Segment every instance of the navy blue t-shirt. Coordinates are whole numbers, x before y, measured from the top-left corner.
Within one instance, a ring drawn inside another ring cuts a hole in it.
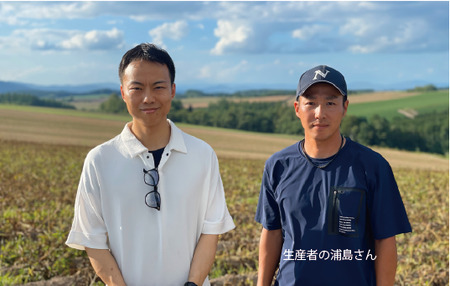
[[[322,169],[313,166],[304,156],[301,151],[301,141],[275,154],[267,160],[263,176],[258,206],[255,219],[265,228],[269,230],[282,229],[283,243],[276,285],[331,285],[335,286],[344,285],[376,285],[374,266],[375,253],[374,248],[375,239],[381,239],[391,237],[401,233],[411,232],[411,227],[390,165],[380,154],[347,138],[347,142],[330,164]]]
[[[162,157],[162,155],[164,151],[165,147],[164,147],[157,150],[152,150],[154,151],[149,150],[148,152],[152,154],[153,156],[155,168],[157,168],[158,167]]]

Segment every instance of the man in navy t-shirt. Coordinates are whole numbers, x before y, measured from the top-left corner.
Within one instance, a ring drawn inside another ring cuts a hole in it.
[[[322,65],[306,71],[299,80],[294,107],[305,131],[305,139],[273,155],[266,162],[255,220],[263,225],[260,242],[258,286],[271,285],[275,271],[279,267],[275,285],[337,286],[394,285],[397,262],[395,235],[412,231],[391,167],[381,155],[341,135],[340,124],[348,109],[347,86],[343,75],[333,68]]]

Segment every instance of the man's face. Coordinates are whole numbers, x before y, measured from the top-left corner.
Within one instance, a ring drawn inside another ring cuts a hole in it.
[[[301,120],[305,133],[305,138],[325,142],[330,139],[336,139],[336,137],[340,136],[340,124],[347,111],[348,101],[343,104],[343,97],[337,89],[330,84],[324,83],[316,83],[307,89],[304,93],[294,104],[297,117]]]
[[[134,123],[147,127],[157,126],[161,124],[166,124],[167,115],[170,110],[172,100],[175,95],[175,84],[171,84],[169,72],[167,66],[159,63],[142,60],[137,60],[130,63],[126,68],[123,75],[121,89],[122,97],[126,104],[129,112],[132,117]]]

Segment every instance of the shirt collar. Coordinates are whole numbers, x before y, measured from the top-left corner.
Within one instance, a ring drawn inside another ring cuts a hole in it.
[[[122,143],[122,147],[126,154],[133,158],[143,153],[149,151],[136,137],[130,130],[130,123],[127,123],[124,128],[120,135]],[[170,125],[171,129],[171,133],[170,138],[165,150],[168,151],[177,151],[183,153],[187,153],[187,148],[184,140],[183,133],[171,120],[167,119],[167,120]]]
[[[187,148],[184,140],[183,131],[178,128],[171,120],[167,119],[171,127],[171,134],[169,142],[167,146],[168,146],[167,150],[172,151],[176,151],[187,154]]]

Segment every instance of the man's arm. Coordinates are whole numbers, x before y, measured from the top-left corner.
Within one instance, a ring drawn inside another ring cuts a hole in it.
[[[384,239],[375,240],[375,255],[376,253],[375,268],[377,286],[393,286],[395,281],[395,277],[397,265],[397,253],[395,236]]]
[[[126,286],[126,284],[114,257],[112,255],[109,250],[105,249],[94,249],[85,247],[85,250],[96,273],[101,278],[103,282],[109,286]]]
[[[274,275],[278,265],[281,254],[281,250],[283,241],[281,229],[275,230],[268,230],[263,227],[261,234],[259,249],[259,259],[258,280],[257,285],[262,286],[271,285],[273,280]]]
[[[190,268],[189,274],[188,281],[193,282],[198,285],[202,285],[206,278],[213,264],[216,252],[218,241],[218,235],[205,234],[201,234],[199,240],[195,249],[193,257]]]

